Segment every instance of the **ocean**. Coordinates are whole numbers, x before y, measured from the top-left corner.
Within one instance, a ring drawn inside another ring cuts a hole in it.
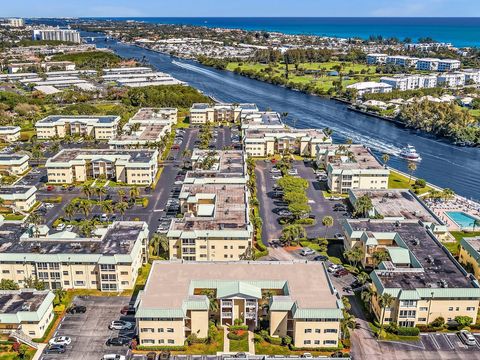
[[[371,35],[380,35],[384,37],[395,37],[402,40],[408,37],[415,41],[422,37],[429,37],[440,42],[449,42],[458,47],[467,47],[480,46],[480,18],[381,18],[377,17],[373,18],[168,18],[151,17],[147,18],[107,18],[119,20],[134,20],[152,23],[177,24],[185,24],[210,27],[231,28],[250,30],[282,32],[288,34],[304,34],[347,38],[352,37],[358,37],[366,39]]]

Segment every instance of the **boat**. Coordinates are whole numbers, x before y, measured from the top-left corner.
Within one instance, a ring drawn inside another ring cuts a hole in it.
[[[402,149],[400,153],[400,156],[410,161],[420,161],[422,160],[420,156],[417,152],[415,148],[411,145],[408,145]]]

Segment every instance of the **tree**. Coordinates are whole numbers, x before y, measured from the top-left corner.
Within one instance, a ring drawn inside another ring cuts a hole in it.
[[[100,201],[102,201],[102,195],[106,195],[108,193],[106,189],[103,187],[99,187],[95,189],[95,192],[97,196],[98,196]]]
[[[303,226],[296,224],[292,224],[294,225],[289,225],[285,226],[282,230],[282,234],[280,238],[280,242],[285,246],[289,246],[292,242],[296,242],[300,239],[306,237],[306,231]]]
[[[89,201],[90,199],[91,194],[92,196],[92,190],[93,190],[89,184],[84,184],[82,187],[82,191],[87,198]]]
[[[441,196],[446,200],[450,200],[454,198],[455,194],[456,193],[452,190],[448,188],[445,188],[442,192]]]
[[[155,234],[154,234],[150,241],[150,245],[152,246],[152,255],[157,256],[158,256],[162,253],[167,253],[169,249],[169,244],[168,239],[165,235]]]
[[[1,279],[0,282],[0,290],[18,290],[19,288],[18,284],[14,281],[9,279]]]
[[[410,161],[408,164],[408,168],[410,176],[409,179],[409,184],[411,183],[412,177],[417,168],[417,167],[416,163]]]
[[[478,227],[480,227],[480,221],[479,219],[475,219],[473,223],[473,232],[475,232],[475,229]]]
[[[384,323],[384,319],[386,308],[390,308],[394,301],[394,300],[393,296],[387,293],[383,293],[379,298],[379,305],[382,311],[381,320],[381,325],[379,337],[380,336],[382,335]]]
[[[288,209],[296,219],[301,218],[307,215],[311,211],[311,207],[307,204],[299,202],[293,202],[288,205]]]
[[[123,197],[124,198],[126,194],[125,190],[121,189],[119,190],[118,191],[119,201],[123,201]]]
[[[390,257],[389,256],[388,252],[379,250],[378,250],[374,252],[373,257],[375,267],[377,267],[381,262],[389,260]]]
[[[216,296],[216,290],[212,289],[202,289],[200,293],[202,295],[208,296],[207,297],[209,301],[209,308],[210,312],[215,313],[217,312],[219,308],[218,303]]]
[[[64,289],[60,288],[59,288],[55,290],[55,294],[56,298],[58,304],[62,303],[67,293]]]
[[[352,266],[357,267],[358,263],[361,262],[364,257],[364,252],[362,248],[358,247],[354,247],[354,248],[344,252],[344,256],[349,262]]]
[[[91,237],[92,235],[93,230],[94,232],[95,227],[92,221],[84,221],[79,227],[80,232],[86,237]]]
[[[343,318],[340,323],[341,330],[342,334],[342,339],[349,339],[350,337],[350,330],[354,330],[356,326],[356,321],[355,317],[351,314],[345,311],[343,311]]]
[[[463,328],[464,327],[469,326],[473,321],[472,317],[466,316],[457,316],[453,319],[459,324],[459,326]]]
[[[115,205],[115,209],[119,212],[120,212],[122,220],[125,213],[128,208],[128,204],[127,203],[122,201],[123,202],[120,202]]]
[[[139,195],[139,189],[137,187],[134,187],[130,188],[129,192],[129,196],[135,200]]]
[[[361,298],[363,302],[367,305],[371,305],[372,300],[375,294],[375,293],[371,286],[370,285],[367,289],[362,291],[361,294]]]
[[[332,216],[326,216],[322,218],[322,223],[325,227],[325,236],[323,237],[327,238],[328,229],[333,226],[334,222],[334,220]]]
[[[389,160],[390,160],[390,156],[388,154],[384,153],[382,156],[382,161],[384,162],[384,166],[386,167]]]
[[[366,217],[369,212],[373,209],[373,206],[371,198],[366,194],[356,199],[354,206],[354,210],[353,215],[355,216],[359,216]]]
[[[109,214],[113,213],[114,211],[114,205],[110,202],[104,202],[101,204],[101,208],[104,213]]]
[[[357,279],[360,284],[364,285],[370,278],[370,276],[365,272],[361,272],[361,273],[357,275]]]
[[[64,209],[64,212],[65,216],[71,220],[73,216],[74,216],[77,211],[77,209],[75,205],[71,203],[68,203]]]
[[[84,214],[85,218],[87,218],[91,211],[91,205],[89,201],[87,200],[81,200],[77,205],[79,210]]]
[[[24,287],[26,288],[40,290],[45,290],[46,288],[46,284],[42,281],[35,277],[24,278]]]

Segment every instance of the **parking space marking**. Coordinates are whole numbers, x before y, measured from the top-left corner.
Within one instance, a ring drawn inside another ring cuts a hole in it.
[[[428,335],[428,336],[431,340],[437,350],[440,350],[440,346],[435,338],[435,336],[431,334]]]
[[[448,334],[443,334],[444,337],[451,350],[454,350],[455,348],[455,347],[449,338]]]

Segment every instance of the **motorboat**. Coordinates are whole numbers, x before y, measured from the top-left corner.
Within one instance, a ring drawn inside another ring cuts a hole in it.
[[[417,152],[415,148],[411,145],[408,145],[402,149],[400,153],[400,156],[410,161],[420,161],[422,160],[420,156]]]

